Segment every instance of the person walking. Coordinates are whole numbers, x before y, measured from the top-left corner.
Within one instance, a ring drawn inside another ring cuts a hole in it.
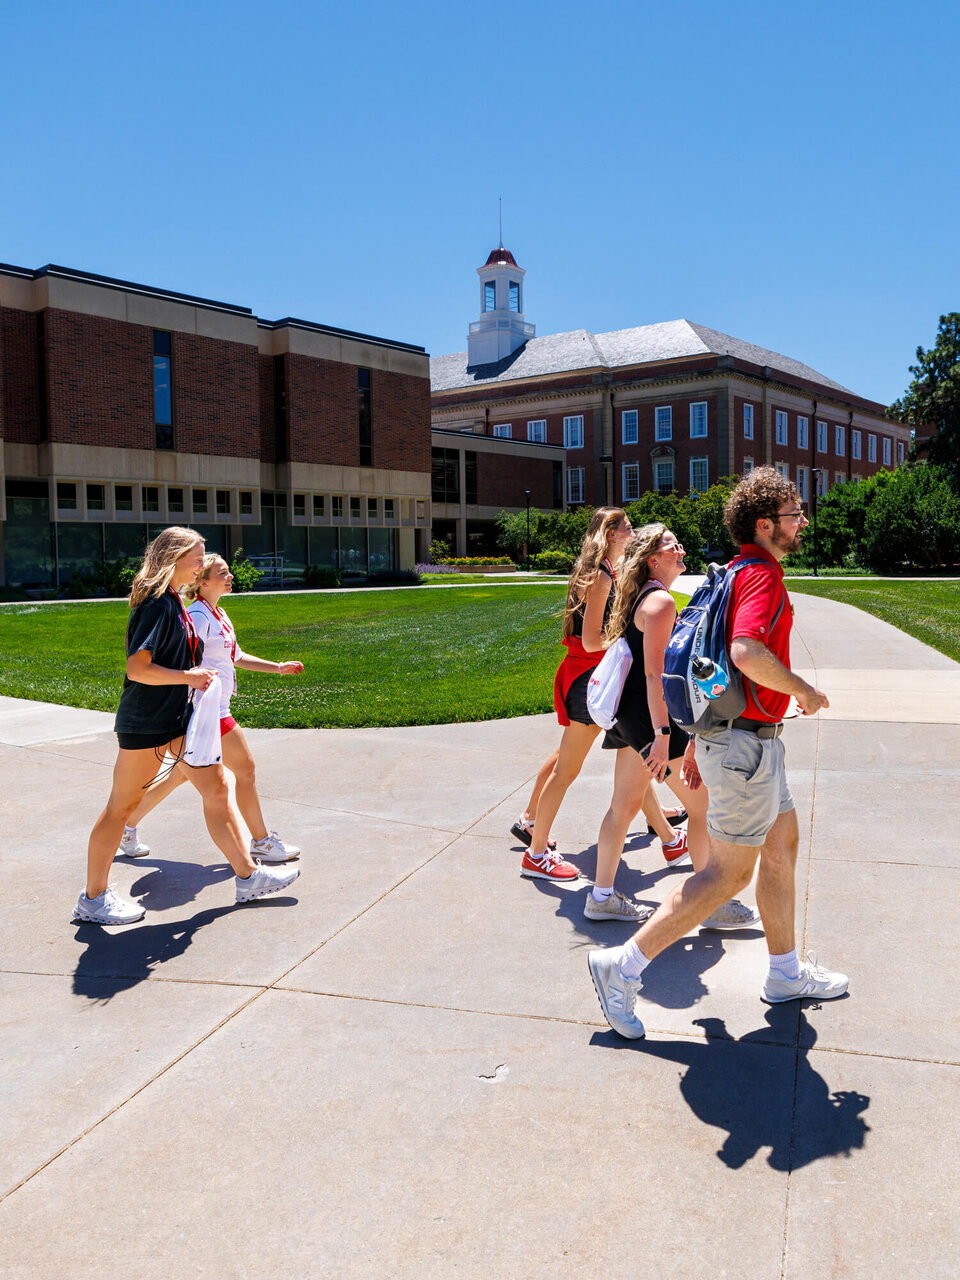
[[[195,692],[209,688],[215,673],[202,665],[203,644],[177,592],[196,578],[204,562],[204,542],[195,531],[175,526],[163,530],[147,547],[144,560],[132,584],[126,640],[126,672],[115,724],[119,747],[110,796],[91,833],[88,846],[87,883],[74,908],[73,919],[105,925],[129,924],[146,914],[140,904],[124,899],[107,881],[125,824],[142,798],[143,789],[156,777],[166,751],[179,759]],[[297,878],[300,869],[259,864],[245,849],[220,764],[189,769],[188,776],[201,795],[208,832],[236,872],[236,901],[243,902],[282,890]]]
[[[183,593],[188,612],[203,644],[204,663],[219,675],[221,683],[220,726],[223,763],[236,777],[236,805],[251,834],[250,855],[264,863],[281,863],[300,858],[300,849],[281,840],[276,831],[267,831],[256,786],[254,760],[243,731],[231,714],[231,700],[236,690],[236,668],[282,676],[303,673],[303,663],[298,661],[272,662],[246,653],[239,648],[232,623],[220,604],[222,597],[232,591],[233,576],[226,561],[218,554],[207,554],[197,579]],[[149,847],[139,841],[138,824],[164,799],[188,779],[188,765],[178,765],[161,780],[155,780],[148,788],[126,827],[117,852],[120,856],[141,857],[149,853]]]
[[[793,615],[783,581],[782,558],[799,549],[806,520],[796,488],[773,468],[762,466],[739,482],[726,505],[725,522],[742,558],[760,560],[737,571],[726,615],[728,657],[743,675],[746,706],[741,716],[696,738],[695,757],[708,794],[707,827],[710,843],[707,865],[679,886],[623,947],[590,951],[587,963],[607,1022],[623,1037],[642,1038],[644,1026],[634,1011],[645,968],[655,957],[749,883],[759,856],[756,895],[769,953],[768,972],[759,995],[767,1004],[801,998],[834,999],[848,991],[848,976],[821,968],[810,953],[802,963],[795,947],[795,870],[799,840],[798,822],[785,771],[781,724],[793,696],[806,716],[829,706],[828,697],[790,669],[790,643]]]
[[[628,827],[651,790],[651,781],[667,782],[689,814],[688,830],[689,854],[696,870],[704,868],[708,858],[707,798],[696,762],[693,739],[670,722],[662,688],[665,650],[678,612],[670,590],[684,569],[684,547],[664,524],[656,522],[641,527],[626,548],[618,576],[615,598],[606,632],[609,643],[625,636],[633,658],[618,707],[616,724],[604,735],[603,748],[617,751],[613,795],[599,833],[595,883],[586,900],[583,916],[594,921],[642,920],[653,914],[653,908],[643,908],[613,888]],[[701,926],[708,929],[741,929],[759,921],[755,910],[734,899],[721,905]],[[664,853],[668,862],[675,861],[668,846]]]

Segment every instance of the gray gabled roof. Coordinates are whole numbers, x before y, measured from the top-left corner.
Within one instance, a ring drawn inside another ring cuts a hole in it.
[[[512,355],[494,364],[467,366],[467,351],[431,358],[431,390],[437,392],[592,368],[615,368],[711,354],[729,356],[849,394],[850,390],[798,361],[683,319],[593,335],[585,329],[530,339]]]

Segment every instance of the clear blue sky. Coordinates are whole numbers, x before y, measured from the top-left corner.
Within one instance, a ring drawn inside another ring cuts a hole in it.
[[[865,396],[886,402],[903,392],[917,344],[931,345],[940,313],[960,309],[956,87],[960,53],[960,7],[954,0],[703,3],[612,2],[313,3],[194,0],[157,4],[36,1],[8,9],[3,20],[5,127],[0,139],[0,260],[34,268],[50,262],[247,305],[266,319],[290,315],[422,344],[434,354],[465,349],[466,327],[479,308],[475,269],[497,241],[497,196],[504,197],[504,241],[527,271],[524,309],[541,334],[582,327],[600,331],[684,317],[802,359]]]

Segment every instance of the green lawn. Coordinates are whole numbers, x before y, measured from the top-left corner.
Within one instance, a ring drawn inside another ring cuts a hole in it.
[[[889,623],[956,660],[960,660],[960,581],[902,581],[890,580],[846,581],[833,579],[828,582],[809,579],[789,582],[789,590],[821,596],[857,607]]]

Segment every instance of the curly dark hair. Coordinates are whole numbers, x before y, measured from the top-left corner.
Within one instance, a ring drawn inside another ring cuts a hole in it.
[[[796,486],[772,467],[765,466],[756,468],[736,485],[725,507],[724,518],[727,529],[734,543],[739,546],[755,541],[757,521],[762,518],[771,518],[777,514],[781,504],[790,501],[801,502]]]

